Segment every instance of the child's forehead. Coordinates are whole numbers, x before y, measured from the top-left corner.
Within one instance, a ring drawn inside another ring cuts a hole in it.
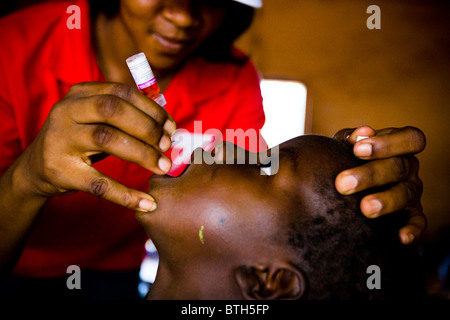
[[[339,142],[331,138],[323,136],[315,135],[303,135],[287,141],[283,143],[278,146],[279,150],[284,154],[288,156],[288,161],[296,161],[299,156],[312,156],[322,154],[327,154],[328,149],[333,146],[337,145]]]
[[[306,139],[303,139],[299,138],[288,141],[280,145],[278,151],[278,155],[281,163],[289,163],[292,165],[298,165],[301,160],[308,156],[307,153],[308,149],[308,145],[302,142]]]
[[[290,167],[290,171],[294,171],[298,174],[302,173],[306,174],[314,171],[316,176],[322,172],[326,172],[330,168],[334,168],[336,160],[343,156],[343,150],[341,147],[339,142],[331,138],[317,135],[305,135],[287,141],[278,146],[278,152],[280,168],[285,166]]]

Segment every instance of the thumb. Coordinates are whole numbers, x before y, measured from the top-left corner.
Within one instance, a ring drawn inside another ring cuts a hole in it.
[[[334,133],[333,138],[347,143],[353,145],[361,139],[364,138],[371,137],[375,135],[375,130],[368,126],[360,126],[362,127],[354,128],[347,128],[340,130],[335,134]]]

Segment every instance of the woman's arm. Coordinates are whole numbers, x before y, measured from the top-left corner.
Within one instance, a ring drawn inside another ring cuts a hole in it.
[[[135,89],[125,85],[110,83],[84,83],[73,86],[65,97],[54,105],[37,136],[24,152],[3,175],[0,181],[0,271],[7,271],[13,266],[19,256],[25,241],[41,209],[49,197],[79,191],[87,192],[133,210],[148,212],[156,209],[155,199],[146,193],[128,188],[97,171],[92,165],[97,159],[110,155],[135,163],[157,174],[164,174],[170,170],[171,162],[163,153],[171,147],[170,135],[174,132],[176,126],[165,110]]]
[[[38,216],[41,209],[45,204],[48,198],[34,192],[32,187],[33,183],[29,179],[23,169],[22,164],[27,155],[23,154],[0,178],[0,238],[2,241],[0,243],[0,277],[2,277],[10,272],[16,263],[25,244],[27,237],[30,232],[35,221]]]

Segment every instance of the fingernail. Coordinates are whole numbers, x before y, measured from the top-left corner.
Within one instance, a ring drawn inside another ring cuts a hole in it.
[[[402,235],[401,237],[403,245],[404,244],[409,244],[413,242],[415,237],[414,236],[413,234],[409,233],[405,235]]]
[[[362,143],[355,148],[355,155],[361,157],[368,157],[372,155],[372,145],[368,143]]]
[[[171,163],[169,159],[167,157],[163,156],[159,159],[158,164],[159,168],[165,173],[169,171],[171,167]]]
[[[139,207],[140,211],[147,212],[151,212],[155,210],[156,210],[157,207],[156,202],[146,199],[142,199],[139,203]]]
[[[163,134],[161,138],[159,143],[159,147],[162,152],[165,152],[170,149],[171,144],[171,140],[167,135]]]
[[[351,175],[349,175],[342,178],[341,183],[342,190],[340,191],[344,194],[349,194],[353,192],[356,188],[358,184],[358,180],[353,176]]]
[[[357,136],[356,138],[356,142],[358,142],[365,139],[370,138],[367,136]]]
[[[382,207],[382,203],[378,200],[371,200],[369,201],[368,202],[367,215],[372,218],[377,216],[381,211]]]
[[[167,119],[163,127],[166,132],[171,136],[173,135],[176,129],[176,125],[171,119]]]

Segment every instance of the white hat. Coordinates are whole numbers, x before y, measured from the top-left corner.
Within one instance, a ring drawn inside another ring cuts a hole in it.
[[[233,1],[239,2],[246,5],[256,8],[261,8],[262,6],[262,0],[235,0]]]

